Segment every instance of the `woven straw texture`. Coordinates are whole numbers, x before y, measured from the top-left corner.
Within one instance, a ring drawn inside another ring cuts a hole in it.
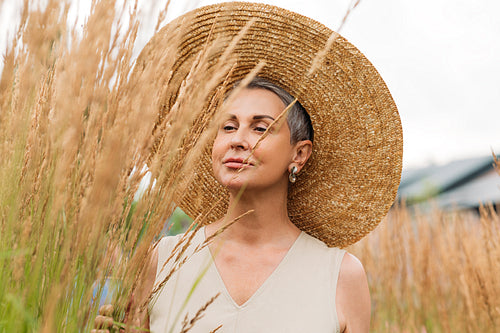
[[[395,198],[401,174],[402,162],[402,129],[397,108],[384,82],[374,67],[359,50],[339,35],[313,73],[309,74],[315,56],[324,49],[328,39],[334,32],[316,21],[278,7],[262,4],[232,2],[203,7],[178,18],[157,33],[144,49],[138,61],[138,66],[147,62],[149,53],[174,39],[178,40],[180,48],[174,60],[176,68],[169,83],[172,101],[198,54],[210,45],[217,45],[209,60],[212,65],[207,72],[208,76],[226,48],[251,19],[255,20],[227,59],[234,67],[229,79],[230,83],[243,78],[261,61],[265,61],[265,65],[258,75],[282,87],[298,99],[311,116],[315,138],[312,157],[289,190],[288,210],[290,219],[302,230],[331,246],[344,247],[354,243],[375,228],[388,211]],[[189,186],[188,194],[176,201],[184,211],[194,217],[213,209],[208,215],[207,224],[222,217],[227,209],[227,199],[215,207],[211,207],[222,197],[227,196],[225,189],[217,183],[212,174],[210,147],[207,147]]]

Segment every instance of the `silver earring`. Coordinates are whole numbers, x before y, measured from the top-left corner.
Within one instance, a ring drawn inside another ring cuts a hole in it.
[[[289,180],[291,183],[295,183],[297,178],[297,174],[296,176],[297,171],[297,167],[295,166],[293,166],[290,173],[289,174]]]

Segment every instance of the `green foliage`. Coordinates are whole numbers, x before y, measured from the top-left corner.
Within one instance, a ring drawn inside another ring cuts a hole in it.
[[[176,208],[174,211],[167,224],[167,235],[176,235],[180,233],[182,233],[186,231],[193,221],[191,217],[184,213],[180,208]]]

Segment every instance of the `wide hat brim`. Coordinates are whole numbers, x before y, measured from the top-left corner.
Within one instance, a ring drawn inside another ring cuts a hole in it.
[[[243,78],[262,60],[266,63],[258,75],[282,87],[299,100],[311,117],[314,131],[313,155],[288,191],[288,210],[290,219],[302,230],[331,246],[344,247],[354,243],[376,227],[389,210],[395,198],[401,175],[403,146],[401,122],[396,106],[386,85],[374,67],[359,50],[341,36],[337,37],[320,62],[313,74],[309,73],[318,52],[324,52],[328,39],[334,32],[322,24],[302,15],[271,5],[241,2],[231,2],[202,7],[178,18],[159,31],[147,45],[137,63],[148,62],[147,55],[154,48],[160,48],[167,43],[175,30],[185,22],[179,42],[180,50],[176,56],[174,68],[187,68],[210,41],[218,40],[221,53],[249,21],[254,20],[248,31],[237,44],[233,53],[236,58],[230,81],[234,82]],[[189,215],[195,217],[211,209],[206,219],[207,223],[221,218],[227,211],[227,191],[214,179],[209,146],[198,165],[187,195],[177,200],[178,205]],[[177,91],[183,78],[170,81],[172,91]],[[220,205],[212,207],[221,197],[226,197]]]

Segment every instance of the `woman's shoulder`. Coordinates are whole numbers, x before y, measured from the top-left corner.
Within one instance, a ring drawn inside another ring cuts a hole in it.
[[[341,275],[344,274],[345,276],[357,278],[364,277],[366,278],[366,276],[364,268],[360,260],[354,255],[346,251],[344,251],[345,253],[343,257],[342,263],[341,266]]]
[[[188,232],[175,235],[168,235],[161,238],[158,242],[157,249],[159,261],[160,263],[168,259],[171,254],[175,252],[182,252],[185,254],[191,254],[204,240],[204,229],[203,227],[193,231]]]
[[[349,327],[349,331],[354,331],[367,332],[370,320],[370,298],[366,274],[362,264],[358,258],[352,254],[346,252],[342,260],[338,280],[336,295],[336,305],[340,322]]]
[[[157,245],[158,249],[173,248],[180,240],[184,236],[184,232],[180,234],[174,235],[166,235],[160,238]]]
[[[325,243],[318,239],[304,232],[303,231],[302,236],[304,247],[305,247],[317,253],[322,253],[330,258],[333,256],[335,261],[339,261],[339,266],[342,258],[346,252],[345,250],[337,247],[328,247]]]
[[[322,254],[325,259],[332,263],[333,274],[338,275],[338,282],[344,284],[354,284],[366,281],[366,276],[365,271],[361,262],[356,256],[343,249],[336,247],[329,247],[323,242],[310,235],[304,233],[303,236],[304,241],[303,244],[305,251],[317,256]]]

